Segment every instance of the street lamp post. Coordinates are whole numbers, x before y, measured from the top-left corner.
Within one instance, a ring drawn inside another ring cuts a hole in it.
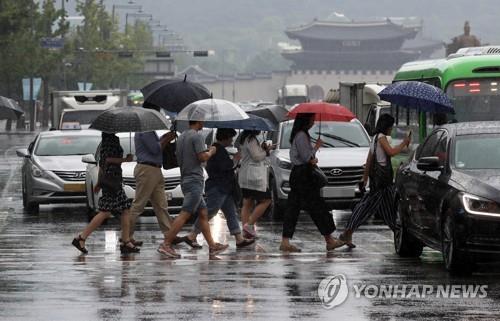
[[[125,33],[127,36],[128,32],[128,17],[143,18],[148,18],[152,19],[152,14],[138,13],[126,13],[125,28]]]
[[[128,4],[130,5],[113,5],[112,8],[112,20],[114,23],[115,17],[115,10],[118,9],[140,10],[142,10],[142,6],[140,5],[132,5]],[[130,2],[128,3],[132,3],[134,2]]]

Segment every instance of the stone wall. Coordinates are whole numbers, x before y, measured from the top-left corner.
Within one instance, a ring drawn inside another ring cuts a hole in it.
[[[315,93],[323,92],[325,95],[331,89],[337,89],[340,82],[391,83],[396,71],[292,71],[285,71],[283,72],[274,72],[264,75],[251,75],[219,76],[217,80],[200,81],[213,93],[214,98],[221,98],[231,100],[236,102],[256,100],[272,101],[276,101],[278,89],[287,84],[306,84],[311,87],[315,87]]]

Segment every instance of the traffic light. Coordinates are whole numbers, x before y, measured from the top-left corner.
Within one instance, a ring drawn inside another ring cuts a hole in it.
[[[209,54],[209,52],[207,51],[193,51],[193,56],[196,57],[207,57]]]
[[[156,52],[156,57],[159,58],[166,58],[171,57],[171,53],[168,51],[164,51],[166,52]]]

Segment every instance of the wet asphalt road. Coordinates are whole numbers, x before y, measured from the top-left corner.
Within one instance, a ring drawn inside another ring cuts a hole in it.
[[[140,221],[136,238],[146,242],[140,254],[121,258],[117,244],[119,222],[113,219],[92,235],[86,243],[91,254],[82,257],[70,244],[72,237],[85,226],[87,219],[84,206],[42,206],[39,214],[25,213],[22,208],[20,174],[20,160],[15,155],[15,148],[26,147],[33,136],[27,135],[0,135],[0,320],[199,320],[203,319],[232,320],[307,320],[500,320],[500,271],[498,265],[484,265],[471,277],[451,277],[444,269],[440,253],[425,249],[421,259],[401,259],[393,253],[392,232],[375,220],[362,228],[355,238],[358,247],[351,251],[343,248],[327,254],[320,236],[307,216],[303,215],[297,230],[295,241],[303,250],[302,254],[284,255],[278,251],[281,229],[281,224],[267,221],[258,224],[259,239],[255,248],[237,251],[222,216],[217,216],[212,223],[212,232],[217,240],[232,245],[228,251],[214,258],[209,258],[207,248],[195,252],[182,245],[178,247],[183,259],[173,261],[162,257],[155,251],[162,239],[155,221],[149,217]],[[438,298],[431,296],[423,298],[373,298],[363,295],[357,299],[351,288],[347,300],[341,305],[332,309],[323,308],[317,293],[318,285],[323,278],[338,274],[345,274],[349,284],[382,285],[454,285],[471,284],[488,286],[488,296],[484,298]],[[338,228],[342,229],[349,214],[345,212],[334,212]]]

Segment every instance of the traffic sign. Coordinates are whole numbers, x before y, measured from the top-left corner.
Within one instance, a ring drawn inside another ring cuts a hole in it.
[[[30,79],[28,78],[24,78],[22,79],[23,89],[23,100],[28,101],[30,100]],[[38,96],[41,87],[42,79],[40,78],[33,78],[33,98],[35,101]]]
[[[59,37],[43,37],[45,38],[41,38],[40,44],[42,48],[51,49],[60,49],[64,47],[64,39]]]

